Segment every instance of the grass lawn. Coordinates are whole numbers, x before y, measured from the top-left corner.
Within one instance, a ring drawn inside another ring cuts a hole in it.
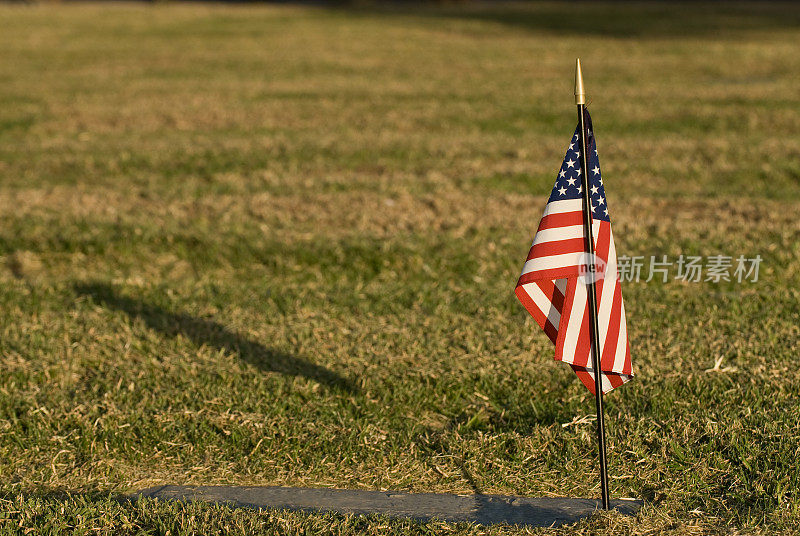
[[[728,255],[764,258],[757,283],[630,282],[623,285],[636,380],[606,397],[612,495],[647,500],[635,519],[605,513],[572,527],[534,532],[611,534],[793,532],[800,526],[800,241],[800,54],[800,7],[788,4],[551,4],[339,9],[282,5],[150,4],[0,5],[0,533],[136,534],[519,534],[521,529],[229,509],[224,507],[119,501],[128,492],[160,484],[250,484],[548,496],[599,496],[591,397],[567,366],[553,361],[553,346],[515,299],[513,289],[576,119],[572,93],[574,58],[581,56],[620,256]]]

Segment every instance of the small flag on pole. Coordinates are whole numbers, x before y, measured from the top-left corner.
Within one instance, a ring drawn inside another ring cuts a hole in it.
[[[580,125],[575,130],[515,290],[517,297],[555,345],[555,359],[569,364],[587,388],[595,395],[595,384],[591,346],[588,286],[593,280],[596,291],[598,334],[602,391],[607,392],[630,380],[633,375],[627,335],[625,312],[617,272],[616,254],[607,202],[590,117],[586,110],[585,119],[589,156],[587,164],[582,167]],[[587,253],[582,213],[583,189],[587,183],[590,190],[591,218],[594,241],[594,257]],[[582,168],[588,170],[588,182],[582,176]]]

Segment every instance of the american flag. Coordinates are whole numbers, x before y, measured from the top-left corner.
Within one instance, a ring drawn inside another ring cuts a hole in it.
[[[586,261],[582,209],[582,186],[579,131],[577,127],[566,154],[515,290],[517,297],[555,345],[555,359],[569,364],[587,388],[594,394],[595,389],[590,340]],[[593,237],[595,242],[596,288],[603,392],[607,392],[632,379],[633,375],[627,334],[625,312],[617,272],[617,259],[609,214],[590,117],[586,111],[589,159],[588,163]]]

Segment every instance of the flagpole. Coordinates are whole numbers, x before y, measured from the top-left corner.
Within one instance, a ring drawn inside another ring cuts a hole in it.
[[[609,509],[609,498],[603,405],[602,374],[600,370],[599,337],[596,290],[595,283],[594,240],[592,227],[591,204],[588,163],[588,135],[585,120],[585,95],[582,77],[580,59],[576,60],[575,89],[575,100],[579,117],[582,193],[582,203],[585,250],[587,254],[587,285],[590,322],[589,326],[592,358],[592,368],[594,372],[597,433],[600,466],[602,509]]]

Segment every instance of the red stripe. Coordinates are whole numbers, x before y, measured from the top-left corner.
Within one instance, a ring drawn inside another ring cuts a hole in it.
[[[562,308],[564,300],[564,296],[552,280],[545,280],[541,281],[538,281],[537,284],[556,310],[562,315]]]
[[[561,317],[559,325],[559,333],[562,334],[556,341],[556,350],[554,359],[558,361],[563,361],[563,349],[566,331],[569,319],[569,311],[571,311],[576,287],[576,277],[567,278],[567,285],[565,295],[565,299],[561,310],[565,312]]]
[[[607,263],[610,247],[610,243],[611,235],[609,226],[603,222],[599,227],[598,235],[596,239],[595,255],[600,258],[603,262]],[[605,272],[604,274],[604,278],[598,280],[599,285],[595,285],[598,287],[598,297],[597,304],[599,309],[599,307],[602,285],[605,280]]]
[[[601,224],[597,237],[595,237],[595,255],[604,260],[608,257],[608,252],[610,235],[607,227]],[[605,284],[605,279],[598,279],[595,283],[595,290],[596,298],[595,302],[596,308],[596,314],[599,310]],[[598,332],[597,336],[599,345],[597,360],[601,372],[604,370],[602,358],[605,346],[604,341],[599,338],[601,332],[598,319]],[[590,356],[587,352],[587,367],[593,367],[594,363],[590,358]],[[587,335],[589,347],[591,349],[591,342],[590,333],[587,326]],[[589,301],[587,295],[587,316],[589,311]],[[590,291],[587,285],[587,294]]]
[[[600,370],[604,372],[610,372],[613,368],[614,359],[619,327],[619,319],[617,314],[615,327],[615,318],[614,309],[616,305],[616,296],[620,287],[616,284],[615,291],[615,296],[612,296],[612,310],[609,320],[609,324],[606,328],[606,339],[599,341],[600,366]],[[609,256],[611,232],[610,231],[610,225],[605,222],[601,222],[596,243],[595,254],[606,262]],[[596,302],[598,313],[608,279],[603,278],[598,280],[595,285],[597,298]],[[610,362],[607,354],[611,354]],[[609,344],[613,341],[613,345]]]
[[[598,235],[594,237],[595,241],[595,254],[607,263],[610,246],[611,233],[610,230],[610,224],[607,222],[601,221],[599,226]]]
[[[573,366],[573,370],[581,381],[592,394],[595,394],[594,378],[588,371],[586,368]],[[614,373],[603,373],[603,375],[608,381],[611,387],[603,392],[607,392],[624,384],[626,380],[622,375]]]
[[[518,285],[515,289],[515,293],[522,304],[529,313],[536,321],[543,330],[545,330],[545,325],[549,323],[541,310],[536,305],[522,286],[518,284]]]
[[[626,338],[626,355],[623,368],[623,373],[629,375],[633,375],[632,364],[630,353],[630,349],[629,342]]]
[[[573,212],[568,212],[552,214],[543,217],[539,225],[538,230],[550,229],[560,227],[582,225],[582,211],[575,211]]]
[[[536,284],[542,291],[551,305],[551,307],[557,311],[559,315],[563,314],[562,306],[563,306],[564,297],[560,290],[555,285],[554,281],[550,280],[536,281]],[[548,317],[548,320],[543,329],[554,344],[556,342],[558,335],[558,330],[557,326],[553,325]],[[549,317],[550,310],[546,314]]]
[[[521,275],[517,283],[517,286],[542,280],[569,279],[577,277],[579,272],[578,265],[574,266],[568,266],[544,270],[534,271]]]
[[[590,392],[594,395],[596,391],[593,377],[584,367],[580,367],[572,366],[573,369],[577,376]]]
[[[574,253],[578,254],[584,251],[584,238],[573,238],[571,239],[559,240],[539,243],[534,245],[530,251],[527,260],[555,255],[570,253]]]
[[[622,303],[621,298],[621,290],[619,284],[617,284],[614,293],[612,306],[606,338],[602,352],[601,365],[602,370],[612,370],[616,356],[616,349],[620,330],[621,308]]]
[[[595,251],[595,255],[605,262],[608,257],[610,242],[610,237],[609,226],[601,224],[598,232],[598,236],[594,238],[596,243]],[[605,281],[605,277],[597,280],[595,285],[596,291],[596,303],[598,311],[599,311],[600,302]]]
[[[576,348],[576,357],[573,365],[584,366],[588,368],[593,368],[594,363],[591,357],[591,348],[589,304],[588,293],[590,291],[587,287],[587,295],[586,304],[583,311],[583,316],[578,341]],[[607,258],[609,249],[610,239],[609,226],[601,224],[596,239],[596,247],[595,252],[597,256]],[[596,297],[596,301],[595,305],[599,309],[600,299],[601,301],[604,280],[600,279],[595,283]],[[604,347],[603,341],[599,341],[598,357],[600,372],[605,369],[602,359]],[[579,281],[578,284],[586,284],[585,281]]]
[[[558,331],[556,326],[551,323],[548,317],[550,311],[542,311],[538,306],[531,298],[527,291],[520,285],[515,289],[515,293],[526,308],[553,343],[557,341]],[[561,308],[563,305],[564,296],[556,286],[553,281],[546,280],[544,281],[537,281],[536,284],[542,291],[553,308],[561,314]]]
[[[558,332],[556,327],[548,321],[544,324],[543,330],[553,343],[557,342],[556,341],[558,336]]]
[[[611,388],[613,389],[618,387],[624,384],[625,382],[623,378],[618,374],[607,374],[606,376],[611,384]]]
[[[582,314],[581,325],[576,346],[575,355],[575,359],[572,365],[587,367],[588,369],[591,365],[590,360],[590,350],[589,321],[588,296],[582,307]],[[578,282],[578,284],[583,284],[582,282]]]

